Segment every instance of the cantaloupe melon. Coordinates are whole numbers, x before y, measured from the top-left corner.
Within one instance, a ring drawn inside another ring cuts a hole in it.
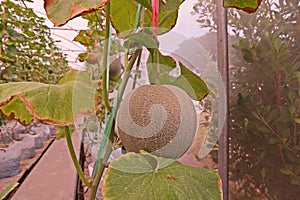
[[[134,90],[124,98],[120,105],[117,117],[117,123],[119,135],[126,150],[130,152],[139,152],[140,150],[144,150],[153,154],[163,157],[176,159],[185,153],[192,143],[197,127],[197,118],[195,108],[193,103],[189,96],[181,89],[175,86],[167,85],[144,85]]]

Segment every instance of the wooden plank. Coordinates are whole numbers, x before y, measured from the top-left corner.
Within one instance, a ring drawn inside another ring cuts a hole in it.
[[[218,153],[218,169],[220,177],[222,181],[223,200],[229,200],[229,126],[228,122],[229,116],[228,102],[229,92],[229,82],[228,59],[228,50],[227,17],[227,10],[223,6],[223,0],[217,0],[216,8],[217,14],[217,35],[218,57],[218,68],[223,80],[224,87],[226,95],[225,105],[218,105],[226,108],[225,121],[223,129],[218,141],[219,148]]]

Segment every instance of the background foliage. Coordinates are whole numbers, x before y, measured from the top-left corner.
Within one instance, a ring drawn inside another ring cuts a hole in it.
[[[17,1],[5,0],[7,1],[0,1],[0,66],[11,71],[18,80],[43,82],[48,83],[56,83],[58,79],[64,76],[68,69],[67,62],[64,54],[58,51],[60,50],[55,45],[55,41],[51,37],[50,29],[44,24],[45,20],[34,13],[32,9],[26,7],[25,2],[28,0],[22,1],[24,4],[20,4],[21,1]]]
[[[300,109],[300,74],[299,70],[300,64],[300,7],[298,0],[278,1],[266,0],[254,14],[248,14],[232,9],[228,10],[229,39],[238,41],[234,46],[240,54],[230,55],[231,77],[230,106],[230,147],[231,195],[231,199],[259,199],[263,198],[272,199],[297,199],[300,195],[300,127],[299,123]],[[195,5],[194,10],[199,16],[198,20],[202,27],[206,27],[212,31],[216,31],[216,20],[214,0],[201,0]]]

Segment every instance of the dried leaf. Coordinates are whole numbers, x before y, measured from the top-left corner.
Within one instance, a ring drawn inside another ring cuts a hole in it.
[[[243,10],[244,11],[250,13],[254,13],[257,9],[261,3],[261,0],[224,0],[224,7],[230,8],[229,7]]]

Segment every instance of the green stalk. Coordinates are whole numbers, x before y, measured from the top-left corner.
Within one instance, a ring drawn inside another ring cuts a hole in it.
[[[90,182],[88,180],[85,176],[79,163],[77,159],[76,154],[74,150],[74,149],[71,137],[69,126],[65,126],[66,137],[68,149],[71,156],[71,158],[76,169],[79,176],[82,181],[86,186],[90,186]]]
[[[90,194],[88,200],[94,200],[96,199],[97,189],[101,179],[103,173],[105,168],[105,165],[101,165],[97,171],[95,179],[94,179],[92,184],[90,188]]]
[[[160,65],[159,54],[159,50],[157,49],[152,49],[150,50],[149,48],[150,53],[152,57],[153,62],[154,62],[155,71],[153,72],[155,72],[154,75],[154,84],[159,84],[160,82],[159,78],[160,72]]]
[[[138,4],[137,11],[136,10],[136,15],[134,27],[134,34],[136,32],[139,24],[139,20],[142,7],[141,4]]]
[[[112,127],[114,127],[114,119],[117,111],[127,83],[129,79],[130,72],[137,58],[140,54],[142,50],[137,48],[134,52],[128,64],[127,58],[125,63],[124,78],[119,88],[117,96],[115,100],[114,106],[109,118],[107,122],[102,140],[100,145],[96,162],[94,170],[96,171],[93,180],[90,190],[89,200],[95,200],[99,184],[108,160],[111,153],[113,149],[108,144],[113,144],[114,130]],[[110,3],[108,3],[106,13],[106,27],[107,27],[106,32],[106,39],[105,44],[103,66],[107,66],[107,58],[109,49],[108,43],[109,31],[107,31],[110,24],[109,18],[110,14]],[[108,98],[106,80],[107,82],[107,74],[109,73],[104,73],[102,78],[103,94],[105,104],[106,108],[111,112],[111,109],[108,104]],[[110,143],[107,140],[109,137]],[[110,70],[107,67],[106,70]]]
[[[104,133],[99,149],[95,166],[94,170],[97,171],[99,167],[101,159],[102,163],[106,164],[107,160],[102,160],[103,156],[104,157],[106,151],[107,141],[109,137],[110,139],[112,132],[113,134],[112,128],[114,124],[113,120],[114,120],[120,102],[124,92],[125,88],[130,76],[130,71],[132,68],[138,56],[141,52],[142,51],[141,49],[137,49],[133,54],[130,61],[128,65],[124,70],[125,72],[123,80],[119,88],[117,96],[115,100],[116,101],[113,110],[110,115],[109,120],[108,120],[105,128]]]
[[[112,145],[113,141],[113,136],[114,130],[110,127],[113,127],[115,123],[114,122],[109,125],[107,122],[105,129],[103,137],[100,145],[98,154],[94,170],[96,171],[96,174],[93,180],[93,182],[90,188],[90,191],[89,200],[94,200],[96,195],[97,189],[99,184],[105,168],[110,154],[111,154],[112,150],[113,149],[106,145],[109,143],[107,141],[108,137],[111,142]],[[118,108],[126,86],[130,76],[130,72],[135,62],[142,50],[143,49],[136,49],[133,54],[128,65],[125,69],[125,73],[124,78],[122,82],[118,91],[118,95],[116,101],[117,101],[108,121],[113,120],[114,120],[114,118]],[[105,130],[109,130],[109,135],[106,135],[107,131]]]
[[[106,166],[106,164],[113,149],[113,147],[108,146],[106,149],[105,153],[102,159],[100,160],[101,164],[99,168],[97,170],[95,178],[93,180],[92,184],[90,188],[90,194],[88,200],[95,200],[99,184],[105,168]],[[114,135],[113,132],[115,131],[111,130],[110,136],[109,141],[110,139],[111,144],[113,144]],[[113,125],[114,127],[114,122]]]
[[[118,95],[118,99],[120,103],[122,97],[125,90],[125,88],[130,77],[130,71],[131,71],[136,60],[141,53],[142,51],[142,49],[136,49],[132,55],[132,56],[128,65],[125,69],[124,72],[124,77],[122,82],[119,88]],[[118,102],[117,109],[119,105],[119,103]]]
[[[108,62],[109,50],[109,45],[110,27],[110,2],[108,2],[106,6],[106,28],[104,45],[103,60],[103,66],[105,70],[104,71],[102,74],[102,92],[104,104],[106,108],[109,112],[111,112],[111,108],[109,104],[108,96],[107,81],[109,77],[107,75],[107,70],[109,70]]]

